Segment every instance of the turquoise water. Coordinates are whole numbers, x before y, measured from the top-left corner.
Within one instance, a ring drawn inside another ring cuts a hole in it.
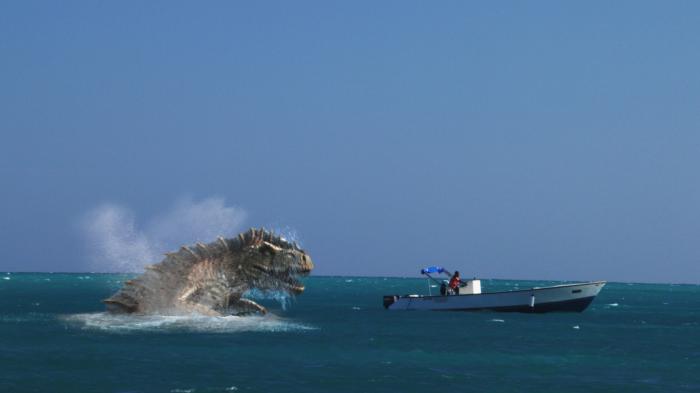
[[[358,392],[456,392],[700,392],[700,286],[690,285],[608,283],[589,309],[580,314],[551,314],[388,312],[381,307],[383,294],[425,293],[427,286],[423,279],[336,277],[312,277],[306,280],[307,291],[282,309],[279,302],[266,301],[275,315],[263,317],[115,317],[104,314],[100,300],[115,291],[126,276],[101,274],[0,274],[0,391],[5,392]],[[553,282],[483,280],[486,290],[549,285]]]

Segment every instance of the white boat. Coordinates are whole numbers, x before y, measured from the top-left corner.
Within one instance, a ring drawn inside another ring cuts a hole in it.
[[[506,312],[521,312],[534,313],[557,312],[582,312],[587,308],[607,282],[599,281],[567,284],[544,287],[535,287],[528,289],[497,292],[481,292],[481,283],[479,279],[463,280],[458,295],[447,294],[435,295],[386,295],[383,299],[384,307],[389,310],[420,310],[443,311],[469,311],[488,310]],[[436,266],[421,270],[429,279],[434,280],[428,273],[450,273],[443,269]]]

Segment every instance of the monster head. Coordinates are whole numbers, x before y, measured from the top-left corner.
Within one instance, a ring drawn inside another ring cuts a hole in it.
[[[301,294],[305,289],[298,277],[308,275],[314,266],[309,255],[295,245],[287,243],[283,240],[277,238],[278,242],[264,241],[245,247],[243,251],[247,256],[247,268],[241,266],[248,278],[246,281],[250,287],[264,292],[269,291],[280,291],[292,294]]]

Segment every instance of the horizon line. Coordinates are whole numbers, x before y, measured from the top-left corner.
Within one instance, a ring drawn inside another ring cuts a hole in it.
[[[538,279],[516,278],[498,278],[495,277],[491,278],[478,278],[484,280],[519,281],[547,281],[570,282],[580,282],[605,281],[609,283],[628,284],[655,284],[660,285],[664,284],[669,285],[686,285],[699,286],[700,282],[696,283],[688,282],[655,282],[633,281],[590,280],[551,279]],[[138,272],[100,272],[78,271],[5,271],[5,275],[10,274],[101,274],[143,274]],[[388,276],[378,275],[374,276],[360,275],[317,274],[309,277],[332,278],[345,278],[349,277],[354,278],[383,278],[406,279],[424,278],[421,276]]]

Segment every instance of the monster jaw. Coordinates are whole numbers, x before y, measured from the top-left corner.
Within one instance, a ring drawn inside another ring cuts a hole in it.
[[[258,262],[250,265],[251,273],[254,277],[252,287],[264,291],[281,291],[293,295],[299,295],[306,289],[299,279],[300,276],[307,276],[314,267],[310,257],[298,249],[293,250],[296,255],[285,255],[289,251],[268,242],[263,241],[253,246],[252,252],[258,252],[271,258],[270,263]],[[266,314],[267,310],[262,306],[252,300],[246,298],[242,298],[233,306],[239,309],[238,315],[244,315],[252,313]]]
[[[302,294],[305,289],[304,285],[297,279],[297,276],[305,276],[309,274],[311,270],[308,266],[303,266],[300,268],[292,268],[284,270],[273,269],[263,265],[257,264],[252,267],[264,275],[259,281],[266,283],[271,283],[271,285],[261,285],[261,287],[268,287],[268,289],[281,290],[294,295]]]
[[[300,294],[306,289],[295,277],[296,274],[302,274],[307,275],[309,271],[282,272],[273,270],[261,265],[253,265],[253,268],[263,276],[259,278],[260,282],[256,287],[264,291],[269,290],[279,290],[294,295]],[[236,309],[235,315],[242,316],[253,314],[259,314],[266,315],[267,309],[253,300],[246,298],[241,298],[228,306]],[[273,283],[270,285],[264,285],[268,283]]]

